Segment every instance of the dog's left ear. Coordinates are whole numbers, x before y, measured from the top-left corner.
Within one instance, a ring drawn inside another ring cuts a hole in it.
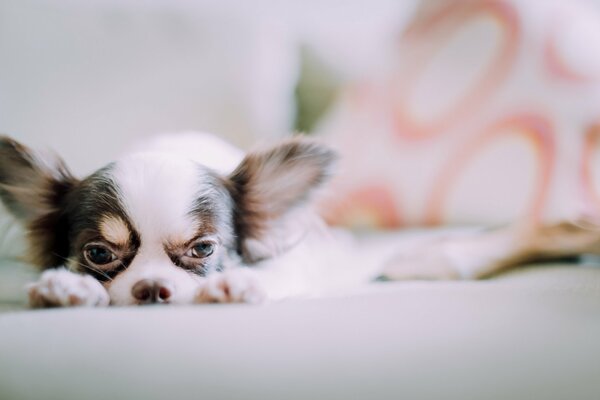
[[[60,246],[61,240],[64,235],[64,219],[62,215],[64,199],[78,182],[68,171],[61,159],[48,159],[42,158],[25,146],[6,136],[0,136],[0,199],[7,209],[12,214],[25,226],[30,244],[28,254],[29,261],[42,267],[49,267],[57,265],[63,261],[60,257],[66,257],[67,250]]]
[[[70,173],[61,159],[57,157],[53,159],[44,159],[35,154],[31,149],[6,136],[0,136],[0,198],[8,209],[17,219],[26,224],[55,211],[62,199],[77,181]]]
[[[290,215],[308,202],[315,189],[322,185],[331,174],[333,165],[337,157],[335,152],[321,144],[308,139],[295,138],[286,141],[271,149],[249,153],[229,178],[231,192],[234,202],[234,221],[238,243],[238,251],[245,262],[252,263],[276,255],[295,232],[289,232],[299,227],[290,226],[295,223],[289,219]]]

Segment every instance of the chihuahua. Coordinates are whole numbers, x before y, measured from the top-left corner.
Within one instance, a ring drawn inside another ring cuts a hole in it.
[[[325,225],[311,206],[316,193],[332,174],[337,154],[322,144],[300,137],[288,139],[274,146],[246,154],[212,135],[199,133],[185,133],[159,137],[83,179],[76,178],[60,159],[44,157],[8,137],[0,137],[0,198],[10,213],[24,225],[28,243],[27,260],[45,270],[39,280],[28,287],[31,307],[220,303],[238,302],[252,303],[355,285],[381,275],[394,279],[426,278],[433,279],[480,278],[533,259],[555,257],[597,251],[600,247],[597,231],[566,223],[531,228],[513,227],[499,230],[445,235],[405,243],[404,250],[396,236],[381,241],[360,241]]]
[[[249,267],[287,252],[300,241],[317,218],[307,206],[315,190],[327,180],[336,158],[335,152],[310,140],[298,138],[289,139],[273,147],[243,155],[240,151],[212,136],[204,134],[185,134],[157,139],[155,145],[132,153],[100,169],[84,179],[75,178],[60,159],[48,160],[7,136],[0,139],[0,197],[8,210],[25,225],[28,243],[27,260],[45,270],[39,281],[29,286],[30,303],[35,307],[84,305],[93,306],[149,304],[157,303],[182,304],[209,302],[260,302],[267,295]],[[196,148],[193,158],[182,155],[179,150],[190,153]]]

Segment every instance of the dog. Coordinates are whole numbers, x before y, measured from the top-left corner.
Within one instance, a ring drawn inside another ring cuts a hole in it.
[[[271,147],[244,155],[241,151],[211,135],[190,133],[160,137],[143,149],[134,151],[82,179],[76,179],[60,158],[43,157],[9,137],[0,138],[0,196],[6,208],[25,226],[28,244],[27,260],[46,271],[28,289],[31,307],[159,304],[185,304],[215,302],[236,302],[257,303],[269,298],[277,298],[305,292],[308,285],[300,275],[311,275],[311,271],[297,272],[293,266],[300,264],[314,264],[315,250],[305,251],[311,242],[326,243],[330,235],[309,205],[314,194],[330,176],[336,159],[335,153],[325,146],[304,138],[293,138]],[[286,287],[285,276],[294,276]],[[273,268],[276,263],[288,268]],[[319,260],[328,259],[321,254]]]
[[[28,243],[27,260],[44,270],[39,279],[27,287],[31,307],[120,306],[156,304],[255,303],[355,286],[381,276],[393,279],[469,279],[485,277],[528,261],[588,253],[599,253],[600,235],[576,223],[524,224],[488,231],[455,232],[403,242],[395,233],[376,241],[362,240],[325,225],[313,207],[315,198],[333,173],[337,154],[329,147],[303,137],[290,138],[270,147],[245,153],[210,134],[185,133],[160,136],[82,179],[76,178],[59,157],[44,157],[9,137],[0,137],[0,199],[11,214],[24,225]]]

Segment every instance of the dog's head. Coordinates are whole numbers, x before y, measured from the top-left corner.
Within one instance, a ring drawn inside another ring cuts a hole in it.
[[[223,176],[198,163],[172,155],[156,153],[133,154],[110,164],[81,180],[74,177],[60,160],[49,162],[10,138],[2,137],[0,141],[0,197],[8,210],[25,225],[28,239],[28,259],[42,268],[65,266],[72,270],[92,275],[104,284],[114,304],[137,304],[151,302],[189,303],[194,295],[199,279],[212,271],[217,271],[229,263],[240,262],[250,264],[272,256],[286,247],[298,233],[290,216],[306,204],[311,194],[327,177],[335,155],[327,148],[308,140],[292,139],[266,150],[249,153],[231,174]]]

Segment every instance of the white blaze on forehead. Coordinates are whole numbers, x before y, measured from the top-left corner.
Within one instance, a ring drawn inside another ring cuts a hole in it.
[[[130,238],[130,232],[126,224],[120,217],[116,216],[106,216],[101,220],[100,227],[100,231],[104,238],[109,241],[116,244],[122,245],[126,245]]]
[[[116,163],[113,173],[120,190],[125,209],[135,229],[139,232],[142,242],[142,247],[150,242],[154,246],[163,241],[174,238],[190,239],[199,229],[198,222],[190,214],[198,195],[202,188],[202,184],[207,178],[197,164],[189,160],[173,156],[156,153],[138,153],[122,159]]]

